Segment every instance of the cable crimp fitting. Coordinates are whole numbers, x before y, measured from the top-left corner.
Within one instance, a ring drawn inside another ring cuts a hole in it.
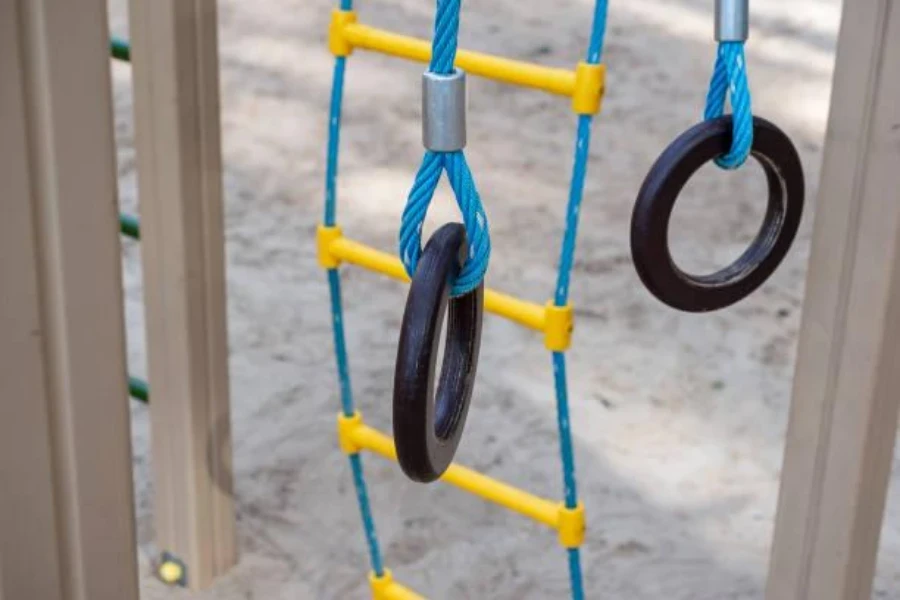
[[[331,244],[335,241],[343,237],[342,229],[338,226],[326,226],[320,224],[317,229],[317,254],[319,265],[326,269],[336,269],[341,263],[340,259],[332,254],[331,249]]]
[[[716,0],[715,7],[715,40],[719,42],[745,42],[749,36],[749,0]]]
[[[558,538],[560,543],[563,547],[571,549],[580,547],[584,541],[586,528],[585,510],[583,504],[579,503],[575,508],[567,508],[564,503],[559,506],[558,521]]]
[[[606,68],[604,64],[594,64],[581,61],[577,66],[575,73],[575,86],[572,98],[572,109],[576,114],[587,115],[595,115],[600,112],[603,96],[605,92],[605,78]]]
[[[453,152],[461,150],[466,146],[466,123],[467,101],[465,72],[457,68],[452,73],[447,75],[425,72],[422,78],[422,138],[424,147],[430,151],[441,152]]]
[[[332,12],[332,18],[329,26],[328,37],[328,47],[330,52],[336,57],[346,57],[353,53],[353,46],[348,40],[345,34],[346,26],[357,22],[357,16],[355,11],[334,9]]]
[[[363,449],[354,440],[354,432],[359,428],[363,426],[362,414],[358,411],[349,416],[339,412],[337,423],[337,429],[339,446],[342,452],[348,455],[358,454]]]
[[[545,305],[544,342],[547,349],[554,352],[563,352],[569,348],[571,344],[571,339],[574,328],[574,312],[571,303],[561,307],[556,305],[551,301]]]

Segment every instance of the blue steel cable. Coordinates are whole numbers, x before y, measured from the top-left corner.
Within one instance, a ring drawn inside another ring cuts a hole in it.
[[[345,57],[337,57],[334,70],[329,119],[329,132],[325,192],[324,225],[334,227],[336,218],[336,184],[338,168],[339,140],[346,61]],[[331,300],[332,322],[342,410],[345,416],[352,416],[355,412],[349,372],[349,366],[343,322],[343,316],[340,277],[338,269],[328,269],[328,277]],[[357,453],[349,456],[359,508],[365,532],[372,570],[380,578],[384,573],[384,569],[365,481],[361,455]],[[352,0],[341,0],[339,7],[343,10],[352,10]]]
[[[591,115],[579,115],[574,160],[566,216],[566,223],[554,300],[556,306],[563,307],[567,305],[574,257],[580,206],[583,198],[593,119]],[[577,508],[578,502],[568,397],[565,353],[555,351],[552,355],[556,396],[560,451],[563,469],[564,499],[567,508]],[[601,59],[605,36],[608,7],[608,0],[596,0],[591,33],[586,59],[589,64],[598,64]],[[579,548],[569,548],[567,552],[572,599],[583,600],[584,596],[583,579]]]
[[[483,279],[488,266],[491,248],[487,218],[473,178],[462,151],[438,152],[427,150],[417,174],[402,215],[399,236],[399,255],[407,272],[412,278],[422,251],[421,244],[422,228],[427,211],[443,171],[446,172],[463,217],[469,248],[468,257],[450,291],[453,297],[465,294],[479,286]],[[437,6],[432,44],[432,56],[429,69],[432,73],[446,75],[453,72],[458,43],[461,4],[461,0],[437,0]]]
[[[753,140],[753,122],[751,97],[747,75],[744,47],[744,42],[720,42],[707,96],[704,114],[704,119],[709,120],[723,115],[727,99],[730,99],[733,115],[732,136],[732,144],[728,153],[719,157],[714,162],[723,169],[736,169],[744,163],[751,152]]]

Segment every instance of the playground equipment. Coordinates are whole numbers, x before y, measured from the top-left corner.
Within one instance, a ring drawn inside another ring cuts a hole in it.
[[[0,584],[3,598],[62,598],[131,599],[137,597],[129,415],[125,394],[144,395],[145,387],[126,378],[118,229],[141,235],[149,380],[154,384],[149,408],[153,459],[155,542],[161,556],[173,556],[185,565],[187,587],[204,587],[236,561],[231,484],[229,398],[225,317],[215,2],[184,0],[132,3],[131,46],[112,44],[114,54],[132,59],[141,224],[125,219],[118,223],[110,79],[110,46],[104,2],[14,2],[0,7],[4,72],[9,78],[0,95],[4,184],[2,234],[4,243],[2,379],[4,478],[3,510],[16,518],[0,525]]]
[[[705,121],[691,128],[676,139],[655,162],[640,189],[633,213],[631,231],[632,256],[639,275],[646,286],[658,299],[675,308],[692,312],[700,312],[724,308],[748,296],[772,274],[789,250],[800,224],[804,195],[804,177],[799,157],[789,137],[772,123],[752,116],[744,48],[749,32],[749,0],[717,0],[715,14],[715,37],[719,45],[705,110]],[[768,205],[760,231],[747,249],[731,264],[712,274],[699,276],[686,273],[676,266],[668,247],[669,222],[677,197],[688,180],[701,166],[712,160],[723,169],[737,169],[752,155],[762,165],[768,182]],[[732,102],[733,115],[723,116],[727,97]]]
[[[120,213],[119,218],[119,228],[121,234],[135,240],[140,240],[140,226],[139,219],[135,216],[124,213]],[[147,383],[139,378],[132,376],[128,376],[128,389],[130,397],[144,403],[149,403],[149,389]],[[130,48],[127,41],[116,38],[112,38],[110,45],[110,51],[113,58],[126,62],[130,60]]]
[[[484,282],[491,249],[488,220],[465,157],[467,100],[465,72],[454,67],[457,51],[461,1],[438,1],[430,64],[422,79],[422,137],[426,152],[403,213],[399,237],[399,255],[412,282],[401,325],[394,381],[393,426],[399,465],[411,479],[423,482],[435,481],[449,467],[462,436],[475,381],[482,331]],[[447,224],[432,237],[422,255],[421,234],[430,200],[445,170],[466,226]],[[449,313],[444,359],[436,393],[434,379],[440,336],[449,300]]]
[[[5,183],[0,231],[0,288],[3,292],[0,345],[0,594],[5,598],[136,600],[138,596],[127,407],[119,245],[116,232],[116,192],[106,16],[102,0],[17,0],[0,4],[0,115],[0,180]],[[839,41],[832,102],[816,218],[767,593],[769,600],[856,600],[870,596],[898,415],[897,324],[900,320],[900,264],[894,251],[900,241],[900,206],[891,192],[900,188],[896,125],[900,120],[900,12],[892,0],[860,0],[846,7]],[[203,588],[235,561],[228,453],[228,395],[220,263],[222,247],[215,0],[133,0],[131,19],[142,223],[153,390],[152,417],[158,547],[171,549],[186,565],[185,585]],[[550,526],[559,525],[559,506],[454,465],[442,479],[516,509]],[[544,333],[546,344],[560,344],[557,306],[543,307],[485,290],[485,308]],[[390,438],[366,426],[355,413],[341,419],[340,442],[359,474],[363,449],[396,458]],[[332,233],[325,255],[405,279],[402,262]],[[502,80],[573,95],[578,73],[537,68],[502,72]],[[461,51],[456,62],[472,76],[508,62]],[[378,45],[398,37],[348,23],[351,42]],[[414,598],[384,571],[372,583],[379,597]],[[405,42],[389,51],[427,61],[428,43]]]
[[[578,500],[569,416],[565,355],[571,340],[573,310],[568,298],[580,204],[584,185],[593,116],[600,111],[606,69],[600,62],[605,30],[607,1],[599,0],[594,4],[592,29],[586,59],[573,71],[545,67],[468,51],[457,51],[460,0],[438,0],[432,44],[358,23],[351,0],[343,0],[332,14],[328,45],[335,58],[330,117],[324,220],[318,231],[319,262],[327,271],[332,300],[333,322],[342,408],[338,421],[340,447],[349,457],[369,549],[373,592],[377,598],[417,597],[395,581],[383,564],[365,483],[360,452],[366,449],[399,461],[408,476],[420,481],[432,481],[442,474],[447,482],[556,529],[567,555],[572,598],[584,598],[579,548],[584,538],[584,507]],[[462,151],[465,144],[464,76],[461,70],[491,79],[569,96],[578,120],[578,133],[558,278],[553,300],[542,306],[489,290],[482,292],[490,250],[487,219]],[[423,79],[423,141],[427,150],[402,216],[399,253],[402,261],[347,239],[336,222],[336,180],[342,97],[347,58],[356,47],[431,64]],[[460,438],[472,390],[480,340],[482,293],[484,308],[543,332],[545,345],[552,353],[565,500],[557,504],[450,463]],[[339,267],[343,261],[412,282],[400,335],[394,394],[394,430],[397,448],[387,436],[367,426],[354,406],[344,334]],[[437,232],[427,247],[418,270],[421,230],[429,202],[445,169],[463,215],[465,229],[449,226]],[[449,294],[451,298],[445,360],[435,403],[431,398],[439,332]],[[467,257],[461,267],[456,265],[458,255]]]

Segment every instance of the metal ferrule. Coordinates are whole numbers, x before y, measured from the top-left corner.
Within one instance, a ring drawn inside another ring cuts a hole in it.
[[[423,143],[426,149],[438,152],[451,152],[461,150],[466,146],[466,111],[467,101],[465,72],[456,68],[452,74],[444,75],[427,72],[423,74],[422,87]]]
[[[749,35],[749,0],[716,0],[715,7],[715,39],[720,42],[743,42],[747,40]]]

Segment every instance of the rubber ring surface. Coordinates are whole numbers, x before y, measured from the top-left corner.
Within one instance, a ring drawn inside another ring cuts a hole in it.
[[[471,292],[456,298],[450,298],[450,288],[467,256],[465,228],[459,223],[443,225],[428,241],[413,276],[401,325],[394,381],[393,412],[393,429],[399,465],[409,478],[423,483],[437,480],[451,464],[462,435],[472,395],[479,353],[483,315],[484,289],[482,284]],[[443,362],[435,396],[434,383],[441,330],[449,307]]]
[[[632,216],[631,231],[632,257],[639,276],[649,291],[668,306],[688,312],[703,312],[724,308],[745,298],[769,278],[787,254],[799,228],[804,202],[804,177],[801,163],[794,145],[785,133],[765,119],[754,118],[754,139],[751,154],[762,166],[768,183],[768,202],[762,226],[749,247],[730,265],[710,275],[693,275],[680,270],[671,256],[668,237],[669,222],[678,196],[689,179],[701,166],[728,151],[731,143],[732,120],[730,114],[722,117],[700,123],[683,133],[659,157],[648,174],[639,192]]]

